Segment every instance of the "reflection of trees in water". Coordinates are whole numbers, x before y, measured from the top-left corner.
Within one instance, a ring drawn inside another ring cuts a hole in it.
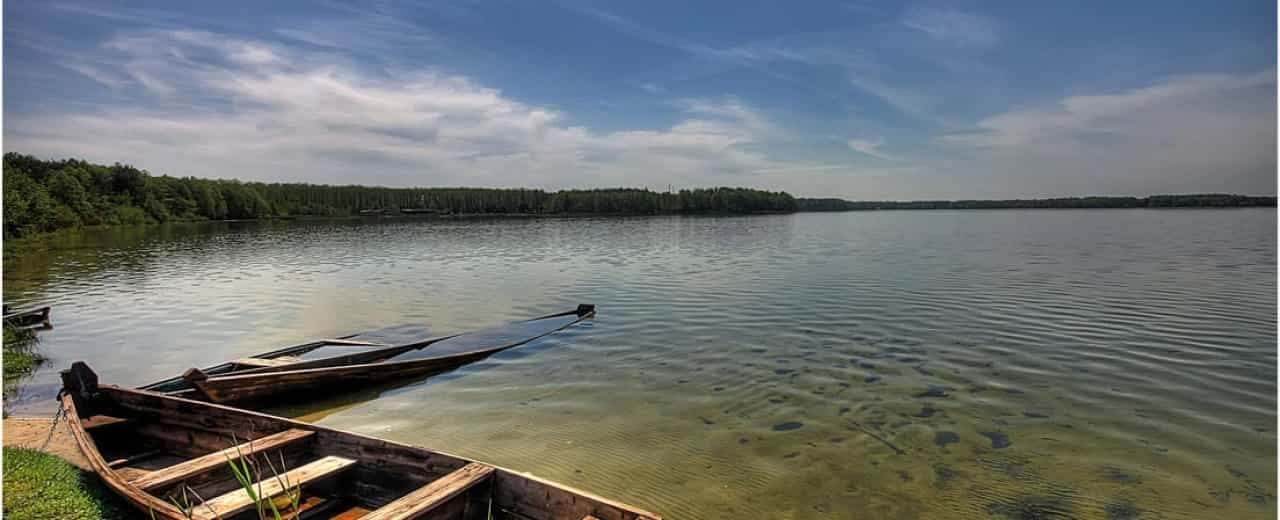
[[[203,259],[207,253],[234,253],[219,245],[229,240],[233,243],[235,234],[246,235],[250,228],[272,227],[272,222],[235,223],[221,222],[204,222],[69,230],[5,242],[4,289],[7,302],[11,296],[15,303],[38,301],[49,285],[61,282],[89,283],[105,271],[118,275],[144,275],[150,271],[157,257],[177,255]]]

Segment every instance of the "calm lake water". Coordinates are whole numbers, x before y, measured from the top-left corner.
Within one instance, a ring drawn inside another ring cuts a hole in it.
[[[379,336],[411,337],[465,331],[595,303],[597,319],[443,376],[281,410],[322,424],[426,446],[522,470],[662,513],[671,518],[1272,518],[1276,516],[1276,211],[1242,210],[959,211],[877,212],[747,217],[465,221],[312,222],[190,225],[99,231],[59,237],[5,266],[4,295],[8,303],[52,302],[55,330],[42,333],[41,349],[52,358],[11,401],[12,413],[50,415],[58,370],[77,358],[88,361],[106,382],[136,386],[198,366],[323,337],[376,329]]]

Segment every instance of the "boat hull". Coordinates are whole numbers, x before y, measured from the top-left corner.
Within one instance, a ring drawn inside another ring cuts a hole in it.
[[[25,328],[29,328],[38,327],[47,324],[49,321],[51,310],[51,306],[44,306],[39,308],[17,311],[10,311],[6,308],[3,317],[3,324],[8,327]]]
[[[134,483],[149,480],[136,475],[143,470],[109,461],[99,449],[140,449],[142,442],[158,443],[165,453],[193,457],[225,451],[238,441],[296,431],[306,434],[305,454],[289,456],[344,460],[350,467],[339,480],[303,487],[302,491],[329,493],[331,503],[354,504],[352,508],[375,516],[388,509],[415,507],[413,490],[444,483],[466,468],[484,467],[492,477],[456,497],[446,497],[440,508],[431,510],[430,518],[455,518],[508,518],[530,520],[581,520],[590,516],[603,520],[658,520],[658,515],[525,474],[412,445],[393,442],[250,411],[144,391],[91,383],[75,385],[60,398],[76,441],[106,485],[145,514],[160,518],[185,519],[188,515],[167,500],[181,489],[202,490],[201,497],[226,491],[225,483],[205,476],[188,480],[182,485],[144,490]],[[125,430],[107,434],[104,427],[90,432],[84,421],[90,417],[104,414],[125,420],[114,426]],[[171,466],[153,471],[173,471]]]
[[[370,363],[354,365],[248,374],[235,374],[205,378],[193,377],[187,381],[196,389],[183,396],[219,403],[227,403],[249,401],[313,390],[332,390],[340,385],[343,389],[350,389],[355,385],[364,385],[385,381],[401,380],[448,371],[482,359],[495,353],[512,347],[504,347],[449,356],[397,362]]]
[[[574,318],[570,321],[517,338],[507,337],[477,346],[465,352],[422,359],[395,361],[396,357],[424,350],[442,342],[464,339],[469,334],[457,334],[397,345],[314,359],[297,359],[326,346],[351,344],[378,345],[354,340],[352,335],[301,344],[201,369],[193,369],[182,375],[139,387],[143,390],[162,392],[181,397],[222,402],[231,402],[265,397],[315,388],[340,379],[364,383],[402,379],[451,369],[486,357],[502,350],[522,345],[578,323],[595,315],[595,306],[584,304],[574,310],[539,317],[516,324],[533,324],[553,318]],[[272,360],[293,359],[288,362],[272,362]],[[247,365],[250,361],[262,364]]]

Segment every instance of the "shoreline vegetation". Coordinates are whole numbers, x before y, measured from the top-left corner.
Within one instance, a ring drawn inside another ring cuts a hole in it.
[[[956,209],[1056,209],[1222,207],[1276,207],[1276,197],[1221,194],[1159,195],[1144,197],[1088,197],[1000,200],[856,201],[834,198],[796,198],[786,192],[724,187],[661,192],[632,188],[550,191],[518,188],[397,188],[351,185],[324,185],[300,183],[268,183],[155,175],[127,164],[99,165],[76,159],[51,160],[11,152],[3,155],[4,239],[14,239],[63,230],[106,226],[208,221],[248,221],[321,217],[385,217],[510,218],[716,214],[755,214],[845,211]]]
[[[38,351],[38,339],[34,330],[30,329],[18,329],[5,325],[3,329],[3,350],[1,355],[3,363],[3,401],[0,405],[0,416],[8,417],[8,399],[20,385],[23,379],[30,375],[48,359]]]
[[[4,154],[4,238],[11,238],[83,226],[145,224],[175,221],[252,220],[306,216],[326,217],[413,214],[432,216],[477,215],[642,215],[720,213],[737,214],[795,212],[796,200],[788,193],[739,188],[714,188],[659,192],[632,188],[548,191],[533,189],[459,188],[395,188],[348,185],[342,186],[295,183],[268,183],[157,176],[129,165],[99,165],[80,160],[43,160],[27,155],[8,153]]]
[[[18,378],[28,375],[36,368],[45,361],[45,357],[39,353],[36,347],[37,340],[35,332],[30,329],[19,329],[5,326],[3,330],[3,382],[7,386]]]

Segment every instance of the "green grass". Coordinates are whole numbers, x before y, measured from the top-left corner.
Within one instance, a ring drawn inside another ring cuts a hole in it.
[[[81,470],[57,457],[25,448],[3,447],[3,518],[16,520],[37,519],[117,519],[136,518],[132,510],[98,481],[96,475]]]
[[[29,374],[46,359],[35,350],[36,338],[34,331],[28,330],[17,330],[5,328],[3,332],[3,379],[6,384],[15,379]]]

